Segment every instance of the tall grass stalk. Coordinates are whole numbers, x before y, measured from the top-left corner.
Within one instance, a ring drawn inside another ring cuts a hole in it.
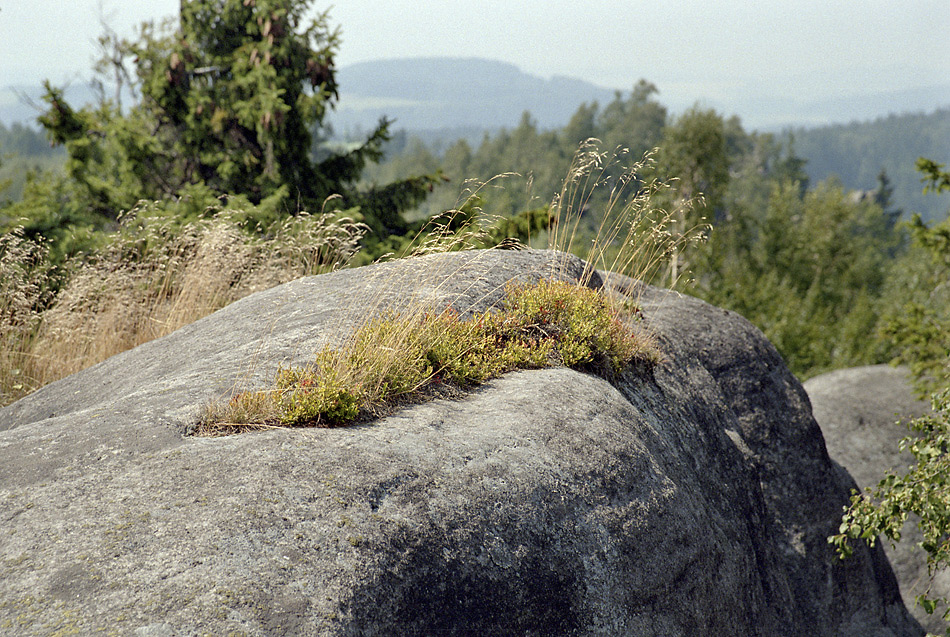
[[[306,275],[326,272],[344,265],[356,252],[366,226],[345,218],[299,214],[259,235],[246,232],[238,210],[223,210],[207,218],[184,224],[155,213],[156,204],[143,204],[125,216],[112,244],[101,253],[80,259],[65,275],[66,283],[51,300],[50,268],[43,269],[45,249],[15,231],[0,238],[0,283],[3,293],[0,303],[0,357],[0,404],[6,404],[41,386],[99,362],[115,354],[167,334],[249,294]]]
[[[48,250],[42,240],[36,241],[25,237],[20,227],[0,237],[0,405],[9,403],[38,386],[41,382],[36,376],[34,367],[35,357],[32,346],[42,321],[42,309],[49,302],[52,271],[46,259]]]
[[[678,255],[692,244],[704,240],[709,226],[702,222],[692,228],[685,225],[689,213],[699,200],[673,196],[677,180],[656,177],[654,156],[657,150],[649,152],[642,158],[632,162],[626,149],[602,150],[600,140],[590,139],[582,144],[573,159],[566,178],[552,203],[549,248],[578,255],[594,269],[602,269],[647,282],[654,282],[674,287],[685,272],[670,267]],[[594,196],[599,194],[604,203],[601,211],[591,211]],[[595,223],[584,222],[593,217]]]
[[[657,194],[671,188],[669,182],[642,177],[652,165],[652,154],[620,171],[623,154],[601,152],[593,139],[579,149],[563,187],[550,207],[549,247],[562,252],[573,252],[584,258],[590,267],[564,297],[564,283],[553,287],[544,281],[530,289],[509,289],[506,296],[521,295],[515,305],[460,320],[486,297],[472,299],[466,289],[440,309],[432,304],[440,286],[453,279],[438,260],[428,260],[418,268],[392,269],[393,274],[417,271],[419,278],[407,287],[415,294],[396,310],[387,307],[389,283],[383,278],[368,297],[354,297],[351,309],[366,319],[338,344],[325,346],[306,367],[279,370],[273,390],[235,390],[228,398],[209,405],[196,430],[209,436],[278,425],[333,426],[362,415],[378,415],[394,404],[450,386],[454,391],[515,368],[563,364],[583,367],[598,357],[607,357],[621,367],[631,361],[652,364],[661,358],[651,334],[638,323],[639,311],[628,302],[593,294],[588,285],[598,267],[640,279],[655,278],[676,251],[701,238],[702,227],[686,233],[675,233],[678,221],[686,217],[689,201],[669,211],[656,205]],[[481,247],[485,221],[472,214],[472,202],[480,188],[475,186],[463,204],[439,217],[409,245],[405,259]],[[606,205],[593,231],[585,227],[594,193],[607,188]],[[514,334],[534,335],[524,341],[501,328],[484,331],[486,323],[514,324]],[[546,314],[553,307],[571,307],[574,313],[559,315],[556,320]],[[532,306],[539,311],[522,322],[519,307]],[[586,236],[594,237],[582,250],[577,244]],[[574,329],[586,334],[576,345]],[[585,355],[575,358],[572,353],[578,346]],[[516,341],[519,354],[507,350]],[[610,333],[613,340],[597,340]]]

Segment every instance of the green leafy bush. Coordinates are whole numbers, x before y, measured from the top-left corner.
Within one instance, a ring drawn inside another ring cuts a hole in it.
[[[914,277],[906,277],[906,282],[916,285],[923,294],[890,317],[883,331],[898,351],[897,361],[911,366],[919,391],[934,391],[931,397],[932,413],[910,422],[914,434],[901,441],[900,448],[914,456],[915,464],[902,476],[891,472],[883,478],[872,493],[852,493],[850,506],[846,508],[838,534],[829,538],[843,559],[852,554],[851,541],[861,540],[873,545],[880,534],[892,541],[900,540],[903,527],[912,514],[924,538],[919,547],[926,553],[930,576],[950,565],[950,385],[950,340],[950,304],[946,297],[947,275],[950,265],[950,220],[929,228],[916,216],[911,226],[917,248],[930,254],[930,264],[925,275],[914,281]],[[921,158],[917,163],[928,189],[939,192],[950,190],[950,175],[941,164]],[[931,597],[928,592],[916,599],[928,614],[943,606],[942,618],[950,623],[950,600],[944,597]],[[945,633],[950,635],[950,624]]]
[[[917,525],[924,536],[920,546],[926,552],[930,575],[950,564],[950,433],[950,388],[932,396],[932,414],[914,420],[909,424],[915,434],[900,441],[900,450],[909,452],[916,462],[905,475],[889,474],[882,479],[872,494],[852,492],[850,506],[846,509],[838,534],[829,538],[842,558],[848,557],[853,553],[852,540],[862,540],[873,546],[878,536],[883,536],[893,542],[900,541],[903,527],[911,515],[917,516]],[[946,598],[933,598],[922,594],[917,600],[928,613],[933,613],[940,606],[945,608],[943,619],[950,621],[950,607]]]

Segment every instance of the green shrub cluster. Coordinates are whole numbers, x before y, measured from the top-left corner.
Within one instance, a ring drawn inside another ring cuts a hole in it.
[[[899,541],[905,524],[913,518],[924,540],[918,545],[926,555],[932,581],[937,571],[950,567],[950,361],[950,302],[947,295],[946,284],[950,267],[950,219],[928,228],[917,215],[910,225],[916,250],[926,252],[930,259],[916,258],[911,272],[917,271],[917,288],[914,300],[889,316],[885,328],[885,336],[891,339],[898,351],[897,362],[909,365],[918,391],[931,394],[932,413],[913,420],[909,424],[912,434],[900,442],[900,450],[914,456],[914,462],[901,476],[890,470],[874,489],[859,493],[853,489],[850,505],[846,507],[838,533],[828,538],[842,558],[852,555],[851,542],[864,541],[872,545],[880,535],[893,542]],[[922,158],[916,162],[928,191],[950,192],[950,171],[932,160]],[[929,615],[940,609],[942,618],[947,624],[944,633],[950,637],[950,599],[932,593],[929,587],[916,601]]]
[[[892,542],[900,541],[905,524],[912,514],[923,537],[920,547],[926,554],[931,576],[938,570],[945,569],[950,561],[950,454],[950,388],[931,396],[933,413],[911,421],[910,426],[913,433],[899,443],[901,451],[910,453],[914,458],[914,463],[903,476],[890,471],[872,492],[859,493],[852,489],[850,505],[846,508],[838,533],[828,538],[842,559],[853,555],[852,541],[863,541],[873,546],[879,534]],[[932,596],[929,592],[917,597],[917,601],[929,615],[941,607],[943,620],[950,622],[950,601],[945,597]],[[950,625],[945,633],[950,636]]]
[[[257,426],[337,426],[365,415],[374,415],[395,404],[448,390],[466,389],[513,370],[561,365],[610,377],[621,373],[632,361],[653,365],[660,360],[659,351],[647,333],[633,331],[623,319],[640,316],[615,307],[606,297],[588,287],[572,283],[542,280],[535,285],[509,284],[502,307],[465,320],[450,306],[439,312],[419,312],[408,315],[391,314],[368,321],[340,348],[324,347],[307,366],[279,369],[273,390],[238,393],[224,404],[210,406],[197,429],[203,434],[227,433]]]

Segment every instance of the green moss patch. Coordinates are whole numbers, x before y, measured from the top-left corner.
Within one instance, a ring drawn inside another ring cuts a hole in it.
[[[325,347],[307,366],[282,368],[277,372],[274,389],[236,393],[229,401],[210,405],[195,430],[200,435],[222,435],[243,430],[276,427],[332,427],[380,415],[397,404],[465,390],[510,371],[561,365],[611,378],[635,362],[652,367],[661,357],[656,345],[644,331],[633,331],[628,322],[639,319],[639,312],[617,307],[595,290],[576,284],[543,280],[536,285],[508,284],[502,307],[464,320],[450,306],[439,312],[386,315],[366,322],[341,348]]]

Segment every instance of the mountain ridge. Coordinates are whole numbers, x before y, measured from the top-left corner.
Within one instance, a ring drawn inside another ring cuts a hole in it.
[[[483,58],[423,57],[367,61],[345,66],[337,73],[343,96],[330,120],[339,133],[369,130],[384,115],[396,120],[395,128],[403,128],[413,133],[467,127],[488,131],[516,126],[522,114],[528,110],[540,128],[563,127],[581,104],[595,102],[602,105],[631,90],[605,87],[565,74],[545,78],[522,71],[516,64]],[[660,100],[673,112],[680,112],[696,103],[714,108],[726,115],[739,115],[749,128],[776,133],[788,128],[825,126],[950,106],[950,83],[939,83],[905,90],[877,91],[837,97],[805,96],[794,99],[771,95],[760,95],[748,88],[740,89],[728,100],[697,95],[693,99],[677,103],[664,94],[663,78],[645,78],[658,86]],[[631,77],[629,88],[641,78]]]
[[[346,66],[338,71],[338,82],[342,89],[340,102],[330,121],[338,132],[370,129],[383,116],[394,119],[397,127],[412,131],[437,129],[476,128],[487,130],[516,125],[522,114],[527,110],[543,129],[562,126],[583,102],[612,100],[618,91],[598,86],[583,80],[560,75],[546,79],[523,72],[514,64],[478,58],[455,58],[429,57],[372,61]]]
[[[628,92],[641,77],[631,77],[625,89],[602,86],[571,75],[569,70],[546,78],[523,71],[516,64],[487,58],[430,56],[415,58],[396,58],[359,62],[339,68],[336,74],[342,97],[329,119],[339,136],[358,136],[374,128],[382,116],[395,120],[395,127],[430,137],[434,131],[468,130],[467,136],[478,138],[482,133],[515,126],[527,110],[541,129],[563,127],[581,104],[595,102],[603,105]],[[791,128],[810,128],[950,107],[950,82],[893,91],[870,90],[865,93],[842,96],[803,95],[795,98],[760,93],[754,86],[741,86],[728,98],[697,94],[686,99],[665,94],[670,78],[645,78],[658,86],[660,100],[675,114],[697,103],[727,115],[738,115],[748,128],[772,133]],[[42,86],[7,86],[0,88],[0,122],[8,126],[17,122],[35,127]],[[76,107],[95,100],[95,92],[85,83],[77,81],[67,88],[67,96]]]

